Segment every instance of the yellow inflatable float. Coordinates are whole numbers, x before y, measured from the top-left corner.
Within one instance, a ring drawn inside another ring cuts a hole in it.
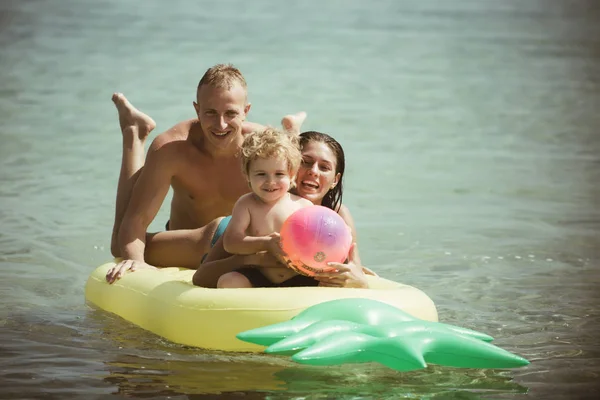
[[[108,270],[115,265],[114,261],[97,267],[90,275],[85,286],[86,300],[99,308],[115,314],[140,327],[179,344],[214,350],[250,352],[263,351],[264,347],[241,341],[235,337],[240,332],[288,320],[310,306],[327,301],[344,298],[368,298],[390,304],[420,319],[438,322],[437,310],[432,300],[419,289],[379,277],[368,276],[370,289],[310,287],[231,289],[211,289],[192,285],[193,270],[181,268],[164,268],[157,270],[143,270],[126,274],[112,285],[107,283],[105,277]]]

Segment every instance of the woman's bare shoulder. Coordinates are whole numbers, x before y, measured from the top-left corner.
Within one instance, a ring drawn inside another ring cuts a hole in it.
[[[342,204],[339,209],[338,213],[343,217],[346,216],[350,216],[351,218],[351,214],[349,209],[346,205]]]

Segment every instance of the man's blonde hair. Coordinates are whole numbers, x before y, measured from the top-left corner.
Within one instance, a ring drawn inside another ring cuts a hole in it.
[[[248,179],[249,173],[250,163],[257,159],[262,159],[279,158],[284,159],[287,163],[289,173],[292,178],[291,188],[295,186],[294,178],[299,168],[302,157],[299,147],[298,138],[276,129],[269,127],[264,130],[251,133],[246,136],[241,148],[242,171]]]
[[[238,69],[231,64],[217,64],[206,71],[198,84],[197,91],[199,91],[202,86],[207,85],[214,87],[214,88],[225,89],[229,90],[235,83],[239,83],[247,91],[247,85],[245,79],[239,69]]]

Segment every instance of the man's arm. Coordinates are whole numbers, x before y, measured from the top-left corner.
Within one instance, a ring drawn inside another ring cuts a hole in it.
[[[133,189],[131,199],[123,219],[119,233],[118,240],[123,260],[107,272],[106,278],[109,284],[120,278],[125,271],[129,270],[133,271],[138,268],[150,267],[144,262],[146,231],[150,223],[156,215],[168,191],[175,166],[174,165],[175,160],[170,158],[169,154],[170,150],[169,145],[160,146],[159,136],[155,139],[148,152],[145,164]]]
[[[149,149],[145,164],[133,190],[131,199],[124,217],[119,234],[119,243],[123,259],[127,259],[139,261],[144,261],[146,230],[158,212],[168,192],[173,174],[175,160],[169,156],[170,144],[162,146],[157,145],[155,140]]]

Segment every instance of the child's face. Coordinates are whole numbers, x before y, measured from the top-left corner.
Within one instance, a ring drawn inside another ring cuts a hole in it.
[[[292,179],[289,172],[287,161],[281,158],[260,159],[260,158],[250,162],[249,169],[249,183],[252,191],[263,201],[267,203],[274,202],[278,200],[282,197],[289,191]]]

